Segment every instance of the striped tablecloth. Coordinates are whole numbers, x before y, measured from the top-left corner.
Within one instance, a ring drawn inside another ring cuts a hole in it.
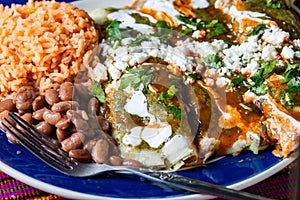
[[[263,181],[244,190],[246,191],[255,194],[274,199],[288,199],[291,195],[293,191],[294,180],[292,175],[292,169],[295,163],[293,163],[278,173]],[[27,185],[15,179],[0,171],[0,200],[9,200],[13,199],[24,200],[66,200],[65,198],[55,195],[47,193]]]

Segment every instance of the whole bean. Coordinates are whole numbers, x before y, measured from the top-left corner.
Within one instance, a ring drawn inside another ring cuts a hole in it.
[[[101,127],[103,131],[108,132],[110,129],[110,125],[107,119],[100,115],[98,116],[97,116],[100,126]]]
[[[53,130],[52,126],[48,123],[44,121],[42,121],[38,123],[35,127],[38,131],[47,136],[51,135],[51,134]]]
[[[17,92],[15,101],[16,103],[16,108],[19,110],[28,110],[32,108],[32,103],[36,96],[34,88],[30,86],[22,86],[24,87],[19,88]]]
[[[44,107],[45,105],[45,100],[44,96],[40,96],[36,97],[32,103],[32,107],[34,111],[36,111]]]
[[[92,139],[94,140],[90,140],[84,145],[83,149],[85,149],[90,152],[91,152],[97,141],[98,140]]]
[[[66,139],[61,142],[62,148],[64,151],[68,152],[73,149],[76,149],[82,145],[85,138],[83,134],[76,132],[78,133],[73,133],[70,137]]]
[[[113,155],[115,156],[110,156],[109,159],[110,164],[114,166],[118,166],[122,165],[123,159],[121,157],[117,156]]]
[[[7,99],[0,102],[0,113],[6,110],[9,111],[14,111],[16,110],[16,106],[13,102],[13,99]]]
[[[34,123],[33,122],[32,114],[30,113],[26,113],[20,117],[30,124]]]
[[[100,109],[100,102],[94,97],[90,99],[88,105],[88,114],[91,115],[99,115]]]
[[[70,119],[69,119],[65,116],[63,116],[55,125],[56,127],[63,130],[67,129],[70,125],[71,122]]]
[[[64,140],[69,137],[69,135],[67,131],[57,128],[56,131],[56,136],[58,140],[58,141],[62,142]]]
[[[72,83],[70,82],[65,82],[61,84],[59,91],[59,96],[61,100],[66,101],[72,100],[74,87]]]
[[[89,128],[88,122],[80,118],[74,118],[72,121],[72,122],[75,126],[77,130],[77,131],[82,132],[84,132],[88,130]]]
[[[50,89],[46,91],[45,94],[45,99],[47,103],[51,106],[56,103],[60,101],[59,94],[57,90],[54,89]]]
[[[92,157],[91,156],[90,152],[86,150],[82,149],[73,149],[69,151],[69,157],[73,158],[78,161],[85,162],[90,161]]]
[[[106,163],[108,162],[109,154],[109,145],[107,141],[103,139],[99,139],[96,143],[92,150],[92,153],[91,153],[93,160],[97,163],[101,164]]]
[[[43,115],[46,110],[50,111],[46,108],[42,108],[42,109],[37,110],[34,112],[33,113],[33,117],[32,115],[33,119],[40,121],[44,120],[43,119]]]
[[[51,125],[55,125],[57,122],[61,120],[61,114],[57,112],[49,111],[51,110],[46,110],[43,114],[43,119],[48,123]]]
[[[136,160],[132,159],[124,159],[122,163],[122,165],[127,166],[131,166],[140,168],[143,167],[143,164],[140,162]]]
[[[60,102],[53,104],[53,106],[51,108],[52,111],[59,112],[65,112],[69,110],[78,108],[79,107],[79,103],[75,101],[62,101],[64,102]]]

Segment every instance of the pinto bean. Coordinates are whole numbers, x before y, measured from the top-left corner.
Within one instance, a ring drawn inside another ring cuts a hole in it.
[[[59,94],[57,90],[54,89],[50,89],[46,91],[45,94],[45,99],[47,103],[51,106],[56,103],[60,101]]]
[[[110,156],[109,159],[110,164],[114,166],[118,166],[122,165],[123,159],[121,157],[117,156],[113,155],[115,156]]]
[[[89,128],[88,122],[87,121],[80,118],[74,118],[72,121],[72,122],[75,126],[77,130],[77,131],[82,132],[87,131]]]
[[[56,136],[58,140],[58,141],[62,142],[64,140],[69,137],[69,135],[67,131],[57,128],[56,131]]]
[[[36,111],[44,107],[45,105],[45,100],[44,96],[40,96],[36,97],[32,103],[33,112],[34,111]]]
[[[52,126],[48,123],[44,121],[42,121],[38,123],[35,127],[38,131],[47,136],[51,135],[51,134],[53,130]]]
[[[53,104],[53,106],[51,108],[52,111],[59,112],[65,112],[69,110],[74,109],[79,107],[79,103],[75,101],[62,101],[64,102],[60,102]]]
[[[65,82],[61,84],[59,91],[59,96],[61,100],[66,101],[72,100],[74,87],[72,83],[70,82]]]
[[[143,167],[143,164],[140,162],[136,160],[132,159],[124,159],[122,163],[122,165],[127,166],[131,166],[140,168]]]
[[[90,152],[91,152],[97,141],[98,140],[96,140],[92,139],[94,140],[90,140],[84,145],[83,149],[85,149]]]
[[[103,131],[108,132],[110,129],[110,125],[107,119],[100,115],[98,116],[97,116],[100,126],[101,127]]]
[[[49,110],[47,108],[43,108],[38,110],[37,109],[34,113],[33,111],[33,117],[32,115],[33,119],[40,121],[44,120],[43,119],[43,115],[46,110]]]
[[[92,158],[90,152],[84,149],[73,149],[69,151],[69,157],[73,158],[78,161],[85,162],[90,161]]]
[[[70,125],[71,122],[70,119],[69,119],[65,116],[63,116],[55,125],[56,127],[63,130],[67,129]]]
[[[109,143],[107,141],[103,139],[99,139],[96,143],[92,150],[92,153],[91,153],[93,160],[97,163],[102,164],[107,162],[109,157]]]
[[[6,110],[9,111],[14,111],[16,110],[16,106],[13,102],[13,99],[7,99],[0,102],[0,113]]]
[[[64,151],[68,152],[73,149],[76,149],[82,145],[85,138],[83,134],[76,132],[78,133],[73,133],[70,137],[66,139],[61,142],[62,148]]]
[[[46,110],[43,114],[43,119],[48,123],[51,125],[55,125],[57,122],[61,120],[61,114],[57,112],[49,111],[51,110]]]
[[[94,97],[90,99],[88,105],[88,114],[91,115],[99,115],[100,107],[100,102]]]
[[[30,124],[34,123],[33,122],[32,114],[30,113],[26,113],[20,117]]]
[[[36,94],[34,88],[30,86],[24,86],[18,89],[20,90],[17,91],[16,100],[15,98],[16,104],[16,108],[19,110],[28,110],[32,108],[32,103],[36,96]]]

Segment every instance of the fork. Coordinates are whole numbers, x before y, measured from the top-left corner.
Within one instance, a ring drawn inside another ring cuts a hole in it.
[[[82,178],[87,177],[96,176],[100,174],[110,172],[121,173],[128,172],[145,178],[152,181],[161,183],[173,188],[194,193],[206,194],[227,199],[238,200],[269,200],[266,198],[245,192],[239,191],[222,186],[217,185],[183,176],[172,173],[157,171],[151,169],[126,166],[111,166],[107,164],[84,163],[76,161],[68,157],[68,154],[60,148],[49,138],[38,131],[30,124],[24,120],[15,113],[11,111],[2,123],[3,127],[11,134],[26,148],[36,156],[50,166],[64,174],[69,176]]]

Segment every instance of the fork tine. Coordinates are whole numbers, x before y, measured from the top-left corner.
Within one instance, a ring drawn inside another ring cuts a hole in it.
[[[15,126],[6,118],[4,118],[5,122],[10,126],[12,127],[12,129],[8,127],[5,123],[2,123],[6,130],[11,134],[25,147],[33,153],[38,157],[47,163],[51,164],[57,168],[64,167],[68,169],[71,169],[74,162],[67,157],[63,155],[60,154],[52,148],[48,149],[49,145],[44,144],[36,137],[31,137],[34,135],[31,130],[32,129],[28,129],[19,121],[17,120],[21,117],[12,117],[16,115],[16,114],[13,115],[9,115],[10,119],[11,119],[24,130],[24,132],[19,130],[16,126]],[[28,125],[27,121],[25,124]]]

